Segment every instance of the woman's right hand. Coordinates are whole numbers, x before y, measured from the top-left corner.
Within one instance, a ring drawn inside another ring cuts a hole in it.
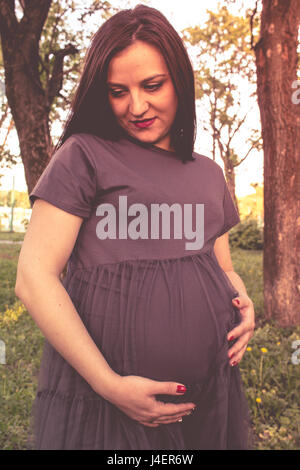
[[[177,404],[169,403],[164,403],[156,400],[155,395],[163,394],[166,395],[184,395],[181,393],[177,392],[177,385],[183,385],[175,382],[161,382],[139,376],[129,375],[131,376],[119,376],[115,384],[113,394],[107,399],[131,418],[146,426],[152,427],[156,427],[162,424],[174,423],[184,416],[192,412],[196,405],[190,402]]]

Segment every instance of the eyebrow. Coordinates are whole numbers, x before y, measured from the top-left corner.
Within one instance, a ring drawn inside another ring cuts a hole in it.
[[[141,85],[142,84],[151,80],[158,77],[165,77],[168,75],[166,74],[156,74],[156,75],[149,77],[141,81]],[[123,87],[124,85],[118,83],[112,82],[107,82],[107,85],[116,86],[118,86]]]

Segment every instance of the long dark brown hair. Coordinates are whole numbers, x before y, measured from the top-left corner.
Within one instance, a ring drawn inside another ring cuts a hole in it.
[[[192,65],[183,42],[179,35],[163,14],[156,9],[142,4],[139,4],[132,9],[125,9],[115,14],[102,25],[94,35],[85,57],[83,71],[72,102],[70,111],[65,124],[63,132],[54,150],[58,149],[68,137],[75,133],[88,133],[114,141],[124,136],[124,131],[118,123],[111,109],[108,98],[108,91],[106,83],[108,67],[111,59],[117,53],[132,45],[135,40],[143,41],[156,47],[163,56],[169,71],[178,99],[178,109],[171,130],[171,145],[179,155],[183,162],[195,159],[192,155],[196,136],[196,119],[194,74]]]

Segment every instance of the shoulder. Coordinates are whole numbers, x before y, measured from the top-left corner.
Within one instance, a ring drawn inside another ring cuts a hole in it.
[[[122,149],[122,145],[119,141],[115,141],[103,138],[97,135],[88,133],[74,133],[65,141],[66,145],[68,142],[70,146],[76,146],[82,150],[85,154],[88,159],[94,161],[95,165],[99,164],[99,161],[103,162],[107,159],[110,160],[112,156],[116,156]]]
[[[224,174],[222,169],[220,165],[212,159],[207,156],[204,155],[196,152],[193,152],[193,157],[195,158],[194,162],[200,167],[201,171],[205,172],[205,174],[210,175],[214,175],[219,178],[223,179],[224,178]]]
[[[117,141],[113,141],[108,139],[105,139],[97,135],[88,133],[74,133],[64,142],[68,142],[72,144],[74,143],[78,145],[84,149],[97,148],[101,147],[106,148],[108,149],[117,145],[118,143]]]
[[[99,153],[103,155],[105,150],[109,150],[112,146],[113,142],[99,137],[93,134],[85,133],[74,133],[65,140],[56,153],[60,153],[60,152],[82,159],[89,162],[96,167],[98,159]]]
[[[76,147],[81,149],[85,152],[91,145],[95,145],[95,142],[96,136],[86,133],[74,133],[66,139],[60,148],[64,147],[65,148],[72,148],[70,147],[76,148]]]
[[[92,136],[88,134],[81,134],[73,134],[66,139],[54,152],[49,162],[50,167],[55,166],[67,168],[71,171],[75,171],[79,172],[86,171],[90,172],[91,174],[96,171],[96,164],[95,153],[90,143],[92,140]]]

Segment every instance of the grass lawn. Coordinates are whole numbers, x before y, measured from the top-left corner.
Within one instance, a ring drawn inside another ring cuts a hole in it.
[[[280,329],[263,318],[262,252],[233,249],[232,256],[234,267],[245,283],[249,296],[254,302],[256,314],[256,329],[240,364],[240,368],[252,417],[256,449],[300,449],[300,423],[299,388],[300,366],[292,363],[291,358],[293,353],[292,342],[300,337],[300,327]],[[6,364],[0,364],[0,450],[25,450],[28,435],[31,407],[35,395],[37,375],[42,352],[43,340],[42,334],[14,292],[17,263],[21,245],[0,243],[0,340],[4,341],[6,348]],[[0,234],[0,239],[23,239],[20,234]]]

